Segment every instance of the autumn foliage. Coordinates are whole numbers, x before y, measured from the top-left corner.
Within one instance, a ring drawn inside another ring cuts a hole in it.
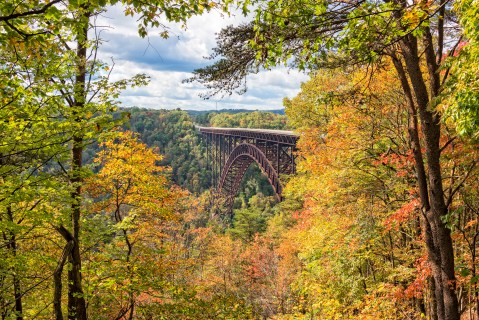
[[[295,97],[283,99],[287,116],[261,112],[198,114],[194,120],[186,111],[119,109],[115,100],[126,87],[147,84],[145,74],[114,82],[109,79],[111,67],[96,59],[101,40],[87,38],[96,31],[95,18],[109,5],[120,5],[120,1],[22,1],[0,3],[0,315],[2,319],[266,319],[386,319],[479,320],[479,216],[478,127],[478,1],[238,1],[246,14],[251,3],[257,19],[237,27],[229,27],[220,32],[212,66],[195,71],[195,77],[214,91],[244,89],[246,75],[282,63],[310,71],[310,78]],[[276,204],[266,180],[258,178],[261,170],[253,166],[247,173],[230,216],[219,216],[223,204],[215,191],[205,146],[196,134],[194,124],[292,129],[300,136],[295,153],[297,174],[279,177],[285,183],[282,202]],[[215,8],[227,10],[232,1],[131,1],[123,1],[125,15],[139,15],[139,34],[145,36],[149,27],[164,27],[162,19],[184,23],[191,15]],[[128,120],[136,133],[126,130]]]

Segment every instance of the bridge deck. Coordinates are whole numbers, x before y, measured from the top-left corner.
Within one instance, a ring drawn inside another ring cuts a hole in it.
[[[291,145],[295,145],[297,140],[298,140],[300,136],[291,131],[279,130],[261,129],[239,128],[230,128],[212,127],[208,127],[194,126],[202,133],[208,133],[221,135],[228,136],[232,136],[244,138],[249,138],[281,143]]]

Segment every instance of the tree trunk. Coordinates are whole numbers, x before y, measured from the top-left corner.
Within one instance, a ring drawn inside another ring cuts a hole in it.
[[[69,319],[76,319],[83,320],[87,319],[86,312],[86,304],[83,295],[81,280],[81,269],[80,240],[79,236],[80,232],[81,200],[81,184],[82,180],[81,176],[82,160],[82,154],[83,148],[82,143],[82,139],[78,137],[74,137],[72,152],[73,156],[72,161],[72,169],[73,177],[71,181],[75,186],[75,190],[71,195],[73,201],[72,204],[72,229],[73,245],[70,256],[71,267],[68,273],[68,282],[69,286],[68,301]]]
[[[441,220],[441,217],[447,214],[448,210],[445,204],[440,163],[440,148],[439,144],[440,134],[440,120],[438,115],[429,110],[430,99],[429,94],[434,98],[436,93],[436,80],[432,79],[430,87],[432,92],[428,93],[426,83],[421,70],[416,37],[409,35],[401,41],[401,47],[411,85],[414,92],[424,140],[429,188],[427,196],[428,202],[424,201],[427,197],[421,198],[424,217],[424,225],[425,237],[429,260],[435,282],[435,286],[438,320],[459,320],[459,315],[457,297],[455,291],[456,281],[454,271],[454,259],[452,241],[449,230]],[[432,70],[435,66],[428,60],[428,65],[430,76],[434,75],[437,70]],[[430,56],[426,52],[426,58]]]
[[[419,132],[417,108],[416,108],[411,88],[408,81],[406,72],[403,67],[402,63],[394,53],[392,53],[391,57],[401,83],[405,96],[408,107],[409,120],[408,127],[408,131],[412,150],[414,155],[416,176],[419,191],[419,195],[421,202],[421,212],[430,211],[429,195],[427,181],[427,177],[420,143]],[[431,228],[424,214],[420,218],[422,233],[428,249],[429,257],[434,256],[429,252],[430,248],[434,248],[434,243]],[[439,295],[443,295],[435,291],[436,285],[432,285],[427,287],[430,291],[430,294],[435,302]],[[442,304],[438,306],[436,305],[437,314],[432,316],[435,320],[438,315],[444,316],[444,308]],[[436,277],[433,277],[433,281],[435,281]]]
[[[82,194],[82,165],[83,137],[82,128],[79,126],[75,128],[73,139],[71,172],[72,172],[71,180],[74,190],[71,194],[72,203],[71,220],[72,228],[73,246],[70,257],[71,267],[68,273],[69,288],[68,297],[68,301],[69,319],[74,320],[74,319],[87,320],[86,303],[83,294],[81,280],[80,229],[81,206]],[[77,73],[75,79],[75,87],[73,111],[74,121],[80,124],[82,117],[82,111],[85,107],[86,95],[86,69],[87,55],[88,23],[85,24],[77,35]],[[89,18],[89,11],[84,9],[83,18]]]
[[[73,239],[70,233],[62,226],[57,229],[67,241],[67,243],[64,248],[63,251],[53,275],[54,281],[54,299],[53,301],[55,317],[56,320],[63,320],[62,305],[61,299],[62,297],[62,278],[61,280],[64,265],[68,257],[71,256],[71,252],[74,245]]]
[[[15,304],[15,314],[17,320],[23,320],[23,315],[22,296],[20,279],[17,273],[16,267],[12,267],[13,274],[12,278]],[[17,243],[15,233],[11,230],[8,239],[7,248],[10,250],[13,257],[15,259],[17,255]],[[9,221],[13,224],[14,222],[12,210],[10,206],[7,206],[7,214]]]

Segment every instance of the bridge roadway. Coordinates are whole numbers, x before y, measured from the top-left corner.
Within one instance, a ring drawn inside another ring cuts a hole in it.
[[[299,135],[294,133],[293,131],[280,130],[262,129],[240,128],[207,127],[204,127],[195,125],[195,128],[201,133],[210,133],[222,135],[227,136],[233,136],[242,138],[247,139],[260,139],[260,140],[284,144],[289,145],[296,145],[297,140],[299,139]]]
[[[296,143],[300,136],[291,131],[263,129],[235,128],[207,127],[195,126],[205,140],[207,147],[207,163],[211,165],[212,181],[218,192],[227,196],[227,206],[232,209],[233,200],[239,189],[241,181],[247,169],[254,160],[268,179],[275,192],[277,200],[282,201],[282,185],[280,181],[280,174],[295,174],[295,157]]]

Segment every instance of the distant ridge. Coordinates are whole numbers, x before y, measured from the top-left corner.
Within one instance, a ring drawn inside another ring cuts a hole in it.
[[[155,112],[156,111],[164,111],[181,110],[186,112],[192,116],[196,116],[209,113],[230,113],[234,114],[239,113],[264,112],[266,113],[268,112],[281,115],[285,115],[285,109],[260,110],[242,109],[223,109],[217,110],[213,109],[209,110],[190,110],[177,108],[175,109],[159,109],[147,108],[135,106],[130,106],[128,107],[120,107],[119,110],[126,110],[131,109],[149,111]]]
[[[185,111],[190,115],[195,116],[207,113],[233,113],[231,114],[240,113],[263,112],[268,112],[276,114],[284,115],[285,113],[284,109],[263,110],[238,109],[221,109],[219,110],[183,110]]]

